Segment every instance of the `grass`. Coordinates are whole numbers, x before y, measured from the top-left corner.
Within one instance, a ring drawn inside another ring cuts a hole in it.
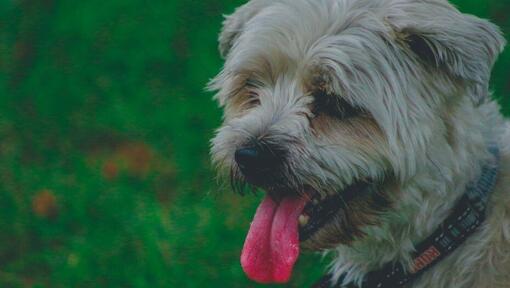
[[[221,119],[221,112],[202,87],[222,67],[215,43],[223,13],[229,13],[244,1],[233,0],[149,1],[122,0],[102,1],[94,0],[82,1],[27,0],[25,1],[0,1],[0,287],[260,287],[246,279],[239,266],[239,255],[248,226],[258,201],[257,197],[238,197],[216,183],[209,163],[208,142]],[[492,19],[506,30],[510,30],[509,5],[503,1],[457,0],[462,11]],[[307,287],[320,276],[327,263],[316,255],[306,255],[300,259],[293,281],[287,287]],[[506,52],[500,59],[495,69],[492,86],[506,113],[510,114],[509,82],[510,53]]]

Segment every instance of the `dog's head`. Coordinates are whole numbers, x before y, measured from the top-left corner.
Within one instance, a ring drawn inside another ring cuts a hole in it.
[[[410,179],[418,172],[431,145],[448,145],[449,110],[459,105],[474,105],[486,99],[491,68],[504,43],[497,27],[487,21],[462,14],[444,0],[251,0],[226,19],[220,38],[220,51],[225,60],[224,70],[210,83],[211,89],[218,91],[216,98],[224,110],[224,123],[211,143],[213,159],[219,170],[229,175],[236,190],[242,190],[246,185],[263,189],[268,195],[259,208],[246,241],[242,259],[244,270],[254,279],[261,282],[286,282],[297,255],[297,236],[303,246],[314,249],[324,249],[350,243],[363,236],[362,227],[378,224],[378,216],[398,202],[399,185]]]

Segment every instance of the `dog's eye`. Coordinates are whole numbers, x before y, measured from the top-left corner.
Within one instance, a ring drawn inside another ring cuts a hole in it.
[[[329,116],[334,117],[341,119],[348,119],[360,115],[364,110],[351,104],[337,95],[330,95],[323,91],[318,91],[313,93],[314,101],[312,109],[312,113],[315,115],[325,114]]]
[[[260,101],[259,96],[255,91],[248,91],[247,95],[248,97],[246,104],[250,107],[252,107],[260,105]]]
[[[245,84],[245,89],[247,98],[245,102],[248,107],[252,107],[260,105],[260,98],[258,92],[258,91],[262,85],[259,81],[251,79],[248,79]]]

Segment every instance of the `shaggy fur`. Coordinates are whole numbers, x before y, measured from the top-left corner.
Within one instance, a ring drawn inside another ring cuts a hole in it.
[[[492,196],[487,220],[479,230],[451,255],[427,272],[408,287],[462,288],[483,287],[510,287],[510,125],[504,123],[497,104],[490,100],[488,85],[493,64],[505,44],[498,27],[485,20],[463,14],[443,0],[252,0],[227,17],[220,38],[220,51],[226,61],[223,69],[210,85],[225,113],[224,122],[212,142],[212,157],[220,172],[230,173],[234,183],[246,182],[234,159],[234,152],[254,138],[284,150],[285,162],[278,185],[300,194],[308,185],[324,196],[342,192],[343,188],[357,181],[369,181],[376,193],[361,196],[301,246],[336,254],[330,270],[336,278],[347,272],[346,281],[359,282],[366,273],[390,261],[409,263],[415,245],[432,233],[447,216],[456,201],[465,191],[467,184],[480,176],[481,169],[491,156],[487,149],[488,144],[498,143],[502,153],[500,176]]]

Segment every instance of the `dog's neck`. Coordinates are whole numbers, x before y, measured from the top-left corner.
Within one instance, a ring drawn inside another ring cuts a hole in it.
[[[496,106],[492,102],[479,107],[472,107],[473,113],[467,113],[468,117],[451,110],[450,119],[445,119],[446,124],[450,121],[448,137],[438,136],[442,139],[434,139],[434,143],[443,142],[444,145],[431,145],[427,152],[427,159],[415,176],[399,187],[399,191],[385,191],[396,196],[395,206],[389,212],[382,216],[382,225],[365,227],[366,236],[350,246],[341,246],[337,248],[334,262],[331,268],[333,280],[337,280],[341,275],[345,276],[345,280],[349,282],[360,283],[368,272],[380,268],[388,262],[397,261],[411,268],[412,263],[411,257],[416,244],[428,237],[444,220],[448,216],[456,202],[465,192],[468,184],[479,177],[483,166],[491,156],[487,148],[488,143],[496,141],[497,127],[501,126]],[[494,131],[487,132],[487,127],[495,127]],[[462,107],[459,111],[465,111],[466,107]]]

